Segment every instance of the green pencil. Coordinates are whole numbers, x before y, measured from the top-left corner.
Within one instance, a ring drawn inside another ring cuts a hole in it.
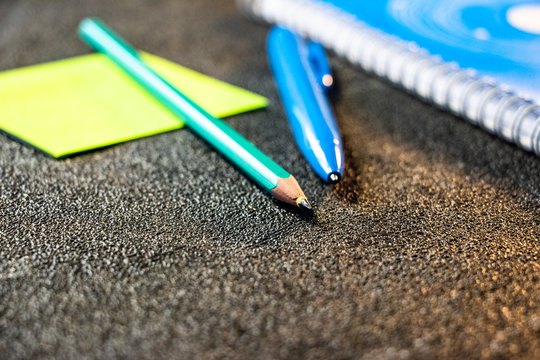
[[[80,36],[94,49],[106,55],[172,112],[179,117],[193,130],[219,151],[232,162],[250,176],[262,187],[273,194],[276,199],[311,211],[311,206],[295,178],[258,149],[223,121],[212,116],[180,92],[158,75],[143,62],[136,51],[98,19],[84,19],[79,26]]]

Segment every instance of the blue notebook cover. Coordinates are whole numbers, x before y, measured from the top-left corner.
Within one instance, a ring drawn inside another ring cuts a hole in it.
[[[458,63],[460,67],[475,69],[480,76],[493,77],[497,83],[506,86],[519,95],[540,103],[540,1],[506,0],[445,0],[433,1],[411,0],[388,0],[372,1],[350,0],[321,0],[344,10],[365,23],[386,33],[417,44],[434,55],[439,55],[445,61]]]

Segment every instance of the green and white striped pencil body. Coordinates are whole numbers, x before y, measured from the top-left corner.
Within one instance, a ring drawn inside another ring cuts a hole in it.
[[[294,177],[277,164],[224,122],[212,116],[180,92],[146,65],[141,59],[136,51],[100,21],[95,19],[84,19],[79,26],[80,36],[94,49],[106,55],[172,112],[179,117],[193,130],[218,150],[232,162],[250,176],[262,187],[271,192],[278,200],[307,209],[311,208],[303,192]]]

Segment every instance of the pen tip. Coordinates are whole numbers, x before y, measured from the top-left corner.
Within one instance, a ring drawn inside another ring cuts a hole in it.
[[[340,174],[336,172],[332,172],[328,177],[328,182],[332,184],[338,183],[341,179],[341,178]]]
[[[312,211],[312,207],[308,200],[304,197],[301,197],[297,199],[297,206],[305,210]]]

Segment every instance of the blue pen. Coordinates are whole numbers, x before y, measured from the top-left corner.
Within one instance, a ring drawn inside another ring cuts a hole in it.
[[[300,149],[316,173],[326,181],[333,183],[339,182],[343,176],[344,159],[341,136],[329,103],[326,92],[333,85],[333,79],[330,73],[330,67],[323,48],[320,44],[306,40],[286,29],[279,27],[274,27],[269,33],[267,47],[270,63],[287,115],[294,137]]]

